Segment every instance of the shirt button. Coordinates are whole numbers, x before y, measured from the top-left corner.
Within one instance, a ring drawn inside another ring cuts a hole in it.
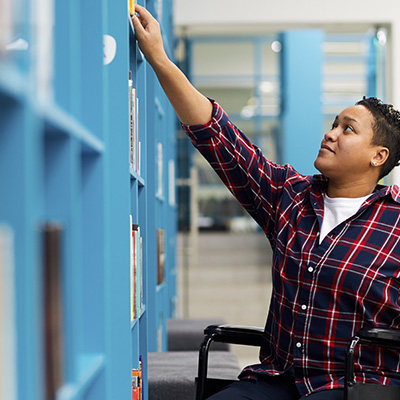
[[[301,307],[302,310],[306,310],[307,308],[307,306],[303,304]]]
[[[312,273],[314,269],[312,269],[314,268],[310,266],[309,268],[308,266],[308,272]]]
[[[299,342],[297,342],[296,345],[297,348],[301,348],[302,346],[303,345]]]

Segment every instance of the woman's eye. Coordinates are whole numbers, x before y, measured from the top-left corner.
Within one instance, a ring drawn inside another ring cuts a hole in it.
[[[347,125],[345,129],[345,131],[353,131],[353,130],[351,126]]]

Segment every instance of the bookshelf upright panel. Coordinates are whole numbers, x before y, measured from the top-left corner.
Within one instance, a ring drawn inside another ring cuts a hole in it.
[[[8,351],[0,356],[0,395],[10,400],[93,400],[130,398],[132,394],[132,370],[142,370],[143,399],[148,399],[147,376],[147,353],[157,347],[160,331],[165,332],[165,320],[171,315],[175,284],[170,278],[175,268],[175,210],[167,194],[174,190],[168,180],[174,174],[169,167],[175,156],[173,114],[156,88],[155,78],[137,46],[125,1],[107,1],[3,0],[0,21],[0,184],[3,189],[0,199],[0,273],[9,290],[0,295],[0,319],[2,344]],[[160,249],[156,233],[165,230],[165,283],[157,283],[157,259]],[[170,13],[170,3],[139,0],[140,5]],[[171,27],[162,21],[164,38],[171,45]],[[156,193],[156,182],[161,172],[165,194]],[[131,108],[134,112],[135,132],[131,139]],[[135,248],[134,277],[131,260],[132,242]],[[162,142],[162,158],[153,158]],[[159,118],[161,108],[165,114]]]

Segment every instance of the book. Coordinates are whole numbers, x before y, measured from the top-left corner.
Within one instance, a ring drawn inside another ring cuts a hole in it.
[[[163,0],[157,0],[156,5],[157,20],[161,22],[163,19]]]
[[[0,224],[0,328],[0,399],[17,400],[17,346],[16,339],[17,335],[16,320],[15,273],[14,250],[14,237],[12,229],[8,225]]]
[[[128,0],[128,10],[130,15],[134,15],[135,13],[135,0]]]
[[[175,166],[175,162],[172,158],[168,163],[168,192],[169,204],[172,208],[176,206],[176,181],[175,176],[176,178]]]
[[[157,145],[157,196],[162,197],[164,193],[163,188],[164,188],[163,175],[163,146],[161,142],[158,142]]]
[[[157,239],[157,284],[160,284],[164,282],[165,278],[165,230],[161,229],[157,229],[157,235],[156,233]]]
[[[130,215],[130,270],[130,309],[131,321],[133,321],[134,320],[136,315],[135,302],[136,297],[135,292],[134,270],[134,262],[135,264],[134,257],[135,259],[134,250],[134,234],[132,220],[132,215]]]
[[[137,369],[132,369],[132,400],[142,400],[142,370],[141,366]]]
[[[0,16],[0,56],[5,56],[13,37],[14,24],[13,5],[13,0],[0,0],[0,11],[1,9]]]
[[[135,281],[135,294],[136,318],[139,317],[142,309],[141,300],[141,286],[142,288],[141,282],[142,278],[141,263],[142,265],[141,258],[142,256],[140,248],[141,237],[140,234],[140,229],[139,225],[135,224],[134,223],[133,227],[135,234],[135,267],[134,271],[135,275],[134,279]]]
[[[58,389],[62,386],[64,379],[64,346],[63,323],[63,304],[62,281],[62,233],[63,229],[61,224],[57,222],[49,222],[44,225],[43,230],[43,255],[44,267],[43,271],[44,279],[44,322],[45,320],[44,332],[45,366],[46,394],[45,398],[48,400],[54,400]]]
[[[129,115],[129,162],[130,168],[134,169],[133,168],[134,163],[133,159],[134,155],[133,147],[134,127],[134,112],[133,93],[133,88],[132,71],[129,71],[128,89],[128,93]]]
[[[129,165],[132,170],[139,173],[139,143],[138,120],[138,106],[139,100],[136,94],[136,88],[133,87],[133,81],[131,78],[131,73],[130,71],[129,88]]]
[[[139,286],[139,309],[141,313],[143,309],[143,239],[140,235],[139,240],[139,271],[140,269],[139,280],[138,284]]]
[[[139,164],[140,160],[139,147],[139,99],[136,94],[136,90],[134,94],[135,98],[135,103],[136,105],[134,117],[135,117],[134,124],[134,158],[135,162],[134,166],[134,170],[139,173],[140,169],[140,165]]]
[[[143,238],[141,237],[139,225],[131,223],[131,236],[130,240],[131,246],[131,263],[130,261],[131,267],[130,266],[131,275],[131,319],[132,321],[140,316],[143,309]],[[130,221],[132,221],[132,217],[130,215]]]
[[[33,59],[35,63],[34,70],[36,74],[36,93],[40,101],[48,102],[53,100],[54,96],[54,89],[53,85],[54,77],[54,37],[55,15],[55,7],[54,0],[37,0],[32,10],[33,12],[33,21],[32,26],[34,30],[35,43],[33,55]]]

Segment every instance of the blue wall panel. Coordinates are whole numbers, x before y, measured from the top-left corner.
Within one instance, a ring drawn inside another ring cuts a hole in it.
[[[282,47],[281,56],[281,118],[282,128],[279,146],[281,150],[280,163],[288,163],[292,165],[302,174],[312,174],[317,172],[313,166],[313,162],[317,155],[323,132],[322,94],[322,72],[324,32],[319,30],[297,30],[282,33],[281,38]]]

